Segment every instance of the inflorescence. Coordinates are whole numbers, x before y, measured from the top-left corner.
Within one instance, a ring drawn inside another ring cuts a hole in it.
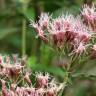
[[[90,43],[92,40],[93,42],[95,37],[96,31],[96,9],[94,5],[94,3],[90,8],[88,5],[84,5],[82,8],[81,13],[79,16],[74,16],[71,14],[62,15],[54,19],[53,20],[52,16],[46,13],[42,13],[38,22],[34,23],[35,22],[31,22],[31,26],[35,29],[38,34],[37,36],[43,40],[43,41],[56,49],[63,50],[65,46],[68,46],[69,50],[70,53],[68,54],[72,54],[77,53],[75,54],[80,54],[86,51],[87,47],[88,49],[90,45],[91,47],[91,49],[94,44],[94,42]]]
[[[50,74],[42,72],[36,72],[33,74],[27,70],[26,69],[25,62],[26,64],[26,59],[25,57],[21,58],[18,58],[17,55],[14,55],[11,57],[7,55],[7,56],[0,55],[0,82],[2,86],[2,88],[0,92],[0,96],[56,96],[63,87],[65,85],[62,83],[58,83]],[[34,81],[36,82],[34,83],[33,84],[30,78],[31,76],[35,77]]]

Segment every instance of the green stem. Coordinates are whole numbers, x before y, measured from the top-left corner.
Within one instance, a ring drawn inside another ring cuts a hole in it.
[[[26,20],[24,18],[22,21],[22,55],[24,56],[26,53]]]
[[[69,78],[69,71],[71,67],[74,57],[72,57],[70,62],[65,76],[64,75],[64,79],[63,84],[64,84],[62,89],[58,96],[62,96],[65,89],[67,82],[68,84]]]
[[[64,91],[69,78],[68,77],[69,74],[67,72],[63,82],[63,87],[59,94],[58,95],[58,96],[62,96]]]
[[[27,19],[23,18],[22,23],[22,56],[26,55],[26,20]],[[25,5],[24,3],[22,7],[24,8],[22,8],[24,13],[26,12],[26,8],[27,8]]]

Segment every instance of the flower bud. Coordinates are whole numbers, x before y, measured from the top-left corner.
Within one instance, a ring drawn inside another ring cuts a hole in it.
[[[24,80],[30,85],[31,85],[31,81],[29,77],[30,74],[28,73],[26,73],[25,77],[24,75]]]

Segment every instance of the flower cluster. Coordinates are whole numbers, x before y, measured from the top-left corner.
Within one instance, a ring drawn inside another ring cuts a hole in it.
[[[96,32],[96,9],[94,3],[90,8],[88,5],[84,5],[83,8],[82,12],[81,10],[81,15],[82,15],[85,23],[88,27],[92,29],[93,32]]]
[[[53,17],[48,15],[50,14],[42,13],[39,20],[39,21],[35,23],[33,22],[31,22],[32,27],[34,27],[35,28],[37,33],[38,33],[38,37],[42,39],[45,42],[51,45],[52,47],[55,46],[54,48],[60,49],[64,49],[64,48],[66,45],[67,44],[69,48],[69,51],[72,53],[80,53],[80,54],[84,52],[86,49],[89,44],[90,46],[90,42],[94,36],[92,35],[96,34],[92,31],[95,31],[96,33],[96,9],[94,5],[90,7],[88,5],[84,5],[84,7],[82,8],[80,16],[73,16],[72,14],[68,14],[60,16],[54,19],[52,18]]]
[[[14,55],[11,57],[7,55],[7,56],[0,55],[0,82],[2,86],[2,90],[0,92],[0,96],[56,96],[63,87],[64,86],[66,86],[62,83],[61,85],[61,83],[57,83],[55,79],[56,78],[51,77],[50,74],[41,72],[37,72],[34,74],[33,74],[27,70],[26,72],[26,65],[25,67],[26,59],[25,57],[21,58],[18,58],[17,55]],[[30,78],[30,76],[35,76],[35,84],[33,84]]]
[[[10,78],[14,78],[18,77],[18,76],[23,68],[24,67],[24,63],[23,61],[22,63],[23,59],[22,60],[18,58],[16,54],[14,55],[13,56],[13,60],[11,60],[10,56],[4,56],[0,55],[0,75],[3,77],[7,76],[5,77],[9,78],[12,77]]]

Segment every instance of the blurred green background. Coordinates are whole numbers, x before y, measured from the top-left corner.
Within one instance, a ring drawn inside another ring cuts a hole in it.
[[[92,5],[92,0],[0,0],[0,53],[5,54],[13,54],[17,53],[21,56],[26,54],[28,58],[28,65],[32,70],[36,70],[47,71],[58,77],[62,78],[66,72],[61,68],[54,66],[53,62],[56,61],[56,53],[48,46],[43,43],[40,39],[36,39],[36,32],[30,26],[30,20],[36,21],[37,19],[38,21],[38,16],[40,16],[41,12],[48,12],[49,14],[53,14],[53,17],[56,17],[61,14],[66,12],[71,13],[75,15],[80,13],[80,9],[83,4],[86,3],[90,5],[91,3]],[[94,62],[92,61],[88,62],[81,67],[80,67],[79,71],[85,73],[86,73],[86,78],[82,76],[77,79],[72,77],[70,82],[70,86],[67,87],[64,93],[64,96],[96,96],[96,62],[95,64],[96,60]],[[87,76],[91,75],[91,78],[87,78]],[[96,5],[96,0],[94,0],[93,1]]]

